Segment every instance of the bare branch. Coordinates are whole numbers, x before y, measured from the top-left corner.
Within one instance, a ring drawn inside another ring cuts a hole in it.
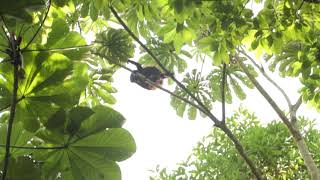
[[[227,81],[226,76],[226,65],[227,64],[223,63],[222,76],[221,89],[221,93],[222,109],[222,120],[221,120],[224,124],[225,122],[225,89],[226,79]]]
[[[252,57],[247,54],[243,49],[238,49],[238,51],[249,59],[254,65],[262,74],[265,78],[279,90],[286,100],[290,111],[291,111],[292,105],[292,104],[288,96],[282,88],[273,80],[269,77],[263,68],[264,67],[259,66]]]

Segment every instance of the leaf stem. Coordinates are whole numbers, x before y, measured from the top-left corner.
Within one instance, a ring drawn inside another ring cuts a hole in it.
[[[17,146],[11,145],[10,148],[17,149],[26,149],[41,150],[48,150],[59,149],[63,149],[67,147],[65,146],[61,146],[49,147],[45,147],[29,146]],[[6,145],[0,144],[0,147],[6,147]]]
[[[1,112],[6,109],[10,107],[12,105],[10,104],[0,109],[0,113]],[[24,96],[20,97],[20,98],[16,100],[16,105],[18,103],[26,97]]]
[[[7,135],[6,139],[6,143],[4,161],[3,159],[4,163],[2,173],[3,173],[2,178],[2,180],[5,180],[9,164],[10,152],[10,148],[11,138],[13,123],[15,115],[16,105],[17,100],[18,82],[18,59],[19,53],[17,52],[16,43],[15,37],[12,34],[10,38],[12,52],[13,52],[14,63],[13,68],[14,73],[13,92],[12,101],[11,105],[9,118],[8,123]]]
[[[48,52],[55,51],[59,51],[63,50],[61,51],[73,50],[81,48],[87,48],[92,46],[95,44],[91,44],[87,45],[82,45],[70,47],[56,48],[40,49],[26,49],[22,52],[35,52],[33,51],[40,52]]]
[[[50,10],[51,4],[51,0],[48,0],[48,7],[44,17],[40,24],[40,25],[31,39],[27,44],[21,51],[24,52],[25,48],[26,50],[38,34],[40,30],[44,24],[45,21],[47,17]]]

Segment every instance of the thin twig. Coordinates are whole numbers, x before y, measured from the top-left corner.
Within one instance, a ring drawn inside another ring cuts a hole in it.
[[[13,123],[15,115],[16,105],[17,98],[18,84],[18,62],[17,64],[19,54],[18,53],[16,47],[16,40],[14,36],[12,34],[10,39],[12,52],[13,52],[14,63],[13,67],[14,71],[14,79],[13,86],[12,105],[10,111],[10,113],[8,123],[7,133],[6,142],[5,152],[3,169],[2,171],[3,175],[2,176],[2,180],[5,180],[9,164],[10,152],[10,148],[11,138]]]
[[[18,36],[21,36],[21,33],[24,27],[24,23],[19,31]]]
[[[10,107],[12,105],[10,104],[0,109],[0,113],[1,112],[6,109]],[[25,98],[25,96],[20,97],[18,100],[17,98],[16,104],[20,102],[21,100]]]
[[[292,104],[289,97],[288,96],[282,88],[273,80],[268,76],[264,69],[257,64],[252,57],[247,54],[243,49],[238,49],[238,51],[249,59],[253,64],[262,74],[265,78],[279,90],[284,97],[287,102],[287,104],[289,108],[289,109],[291,112]]]
[[[10,148],[15,149],[26,149],[39,150],[43,150],[58,149],[64,149],[67,147],[65,146],[48,147],[44,147],[30,146],[17,146],[11,145]],[[0,144],[0,147],[6,147],[6,145]]]
[[[302,96],[300,96],[297,101],[292,107],[291,111],[290,112],[290,117],[292,124],[296,125],[297,119],[296,113],[300,106],[301,106],[302,102]]]
[[[289,120],[285,115],[278,105],[273,99],[260,84],[255,78],[249,71],[242,61],[238,58],[237,57],[237,61],[243,71],[258,90],[271,106],[276,112],[280,118],[288,128],[293,135],[296,139],[297,141],[302,138],[300,132],[293,127]]]
[[[10,39],[5,29],[6,28],[8,30],[7,26],[4,19],[2,15],[0,17],[1,17],[1,21],[2,20],[5,27],[5,28],[2,26],[1,26],[6,38],[7,38],[8,43],[10,43]]]
[[[51,5],[51,0],[48,0],[48,7],[44,17],[40,24],[40,25],[31,39],[27,44],[21,51],[23,52],[24,50],[28,48],[28,47],[32,42],[35,38],[44,24],[45,21],[48,15]]]
[[[298,9],[295,11],[297,12],[301,9],[304,3],[304,0],[303,0],[300,5]]]
[[[224,124],[225,122],[225,89],[226,79],[227,81],[226,76],[226,65],[227,64],[223,63],[222,76],[221,89],[221,93],[222,109],[222,120],[221,120]]]
[[[95,44],[91,44],[87,45],[82,45],[70,47],[56,48],[40,49],[26,49],[22,52],[35,52],[33,51],[40,52],[45,52],[43,51],[47,52],[60,51],[62,51],[73,50],[81,48],[87,48],[92,46]]]
[[[197,102],[199,106],[201,106],[203,110],[205,110],[206,113],[215,124],[217,126],[219,126],[221,123],[211,112],[199,99],[195,97],[195,95],[190,92],[181,82],[177,80],[174,76],[159,60],[153,53],[150,49],[145,46],[139,39],[129,28],[123,21],[118,14],[115,9],[111,6],[109,6],[111,11],[115,17],[122,26],[135,41],[152,57],[159,66],[177,85],[179,87],[188,94],[191,98]]]

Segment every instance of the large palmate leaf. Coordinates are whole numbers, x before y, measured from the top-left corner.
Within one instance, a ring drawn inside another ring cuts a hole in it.
[[[225,99],[227,103],[231,103],[233,98],[232,95],[232,91],[240,100],[244,100],[246,97],[246,95],[244,91],[244,87],[246,87],[251,89],[255,88],[251,82],[242,71],[238,65],[239,64],[231,64],[226,66],[226,83],[227,81],[225,88]],[[222,67],[221,65],[218,69],[214,69],[208,76],[209,82],[210,80],[209,85],[211,89],[211,99],[221,101],[221,89],[222,71]],[[246,65],[252,75],[255,77],[257,76],[257,72],[255,72],[253,67],[250,65]]]
[[[175,72],[177,70],[178,74],[184,72],[187,67],[186,58],[191,58],[191,54],[187,51],[186,50],[182,50],[180,51],[181,55],[180,55],[176,52],[174,47],[172,43],[166,44],[162,43],[162,41],[158,41],[154,39],[152,39],[148,42],[148,46],[160,62],[162,64],[171,72]],[[142,51],[142,56],[139,61],[146,66],[158,66],[158,65],[155,61],[149,54],[144,51]]]
[[[10,157],[9,161],[9,165],[7,175],[7,179],[17,180],[21,179],[28,180],[41,180],[41,169],[39,165],[30,157],[26,156],[19,156],[15,158],[14,157]]]
[[[58,53],[54,53],[50,54],[46,52],[42,52],[38,53],[25,53],[25,59],[27,59],[25,66],[26,77],[19,81],[18,99],[19,99],[16,110],[17,111],[16,116],[17,121],[21,120],[29,131],[35,131],[40,127],[39,120],[45,122],[49,115],[52,114],[57,107],[70,107],[78,102],[81,93],[85,88],[87,84],[87,79],[86,70],[87,66],[83,64],[79,64],[73,65],[71,61],[68,57]],[[2,75],[5,80],[2,80],[2,86],[3,88],[1,96],[1,108],[9,107],[10,103],[6,97],[12,96],[7,93],[12,91],[12,86],[10,85],[13,81],[12,72],[12,64],[8,63],[2,63],[0,67],[3,73]]]
[[[194,96],[200,100],[208,109],[212,109],[212,103],[210,99],[210,96],[208,82],[205,78],[201,76],[201,72],[196,72],[198,71],[194,70],[190,73],[187,73],[185,78],[184,78],[182,82]],[[187,107],[188,109],[188,117],[191,121],[192,120],[196,119],[197,112],[198,110],[194,107],[179,99],[175,97],[171,97],[171,106],[175,109],[177,114],[182,118]],[[185,98],[194,103],[197,104],[195,100],[190,97],[187,93],[177,86],[173,94],[175,94]],[[203,115],[205,114],[201,113],[199,114]]]
[[[106,31],[98,34],[95,43],[97,43],[97,45],[93,51],[91,51],[95,54],[99,55],[107,60],[110,64],[117,63],[115,64],[120,63],[127,62],[127,60],[133,56],[134,50],[134,46],[131,39],[130,40],[129,34],[124,30],[120,30],[110,29]]]
[[[11,146],[26,147],[32,147],[31,143],[30,142],[34,134],[31,133],[27,131],[23,128],[23,124],[20,122],[13,124],[11,139]],[[7,133],[7,129],[8,127],[6,123],[0,123],[0,158],[3,159],[3,155],[5,154],[5,148]],[[28,154],[33,151],[29,149],[13,148],[10,152],[11,156],[21,156],[27,154]]]
[[[42,0],[2,0],[1,3],[0,10],[0,14],[5,15],[9,17],[13,17],[23,22],[26,22],[31,23],[32,21],[32,16],[29,12],[31,11],[29,10],[37,10],[41,9],[45,7],[45,2]]]
[[[98,106],[90,110],[89,108],[81,107],[74,108],[69,112],[68,125],[64,131],[52,131],[52,127],[38,131],[37,136],[47,142],[43,145],[50,147],[58,147],[44,152],[37,156],[37,160],[44,161],[43,170],[44,168],[44,176],[47,178],[55,177],[60,172],[63,179],[67,179],[76,180],[81,179],[85,180],[106,179],[121,179],[121,173],[119,168],[115,161],[121,161],[130,157],[135,151],[135,142],[129,132],[121,128],[125,118],[119,113],[112,109],[104,106]],[[58,120],[62,116],[53,115],[52,120]],[[59,110],[57,114],[63,114]],[[82,115],[76,113],[81,111]],[[75,125],[75,127],[70,127]]]

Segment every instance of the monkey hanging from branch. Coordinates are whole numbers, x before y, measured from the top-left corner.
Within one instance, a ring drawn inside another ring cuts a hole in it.
[[[150,83],[149,83],[145,80],[147,79],[151,81],[160,86],[163,84],[163,79],[164,79],[172,75],[173,74],[169,74],[163,73],[157,68],[153,66],[145,67],[141,67],[143,66],[139,63],[134,61],[128,60],[128,62],[136,66],[137,70],[135,70],[131,73],[130,80],[131,82],[136,83],[140,86],[144,88],[150,90],[154,90],[158,88]],[[141,77],[141,75],[145,77],[146,78]]]

